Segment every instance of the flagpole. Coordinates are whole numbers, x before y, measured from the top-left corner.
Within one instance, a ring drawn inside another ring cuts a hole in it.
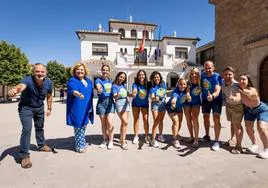
[[[156,61],[158,65],[159,56],[160,52],[159,54],[160,50],[159,48],[160,44],[160,40],[161,30],[161,24],[159,27],[158,43],[157,46],[157,61]]]

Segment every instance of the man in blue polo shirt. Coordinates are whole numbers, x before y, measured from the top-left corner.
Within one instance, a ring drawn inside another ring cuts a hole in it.
[[[30,154],[29,154],[31,134],[32,124],[32,120],[34,120],[35,132],[38,148],[39,151],[49,152],[53,150],[45,144],[44,129],[44,105],[43,101],[47,98],[47,107],[46,114],[48,117],[51,113],[52,107],[52,83],[46,76],[47,72],[46,67],[42,64],[39,63],[34,65],[33,70],[33,76],[28,76],[24,77],[20,84],[11,89],[8,93],[9,96],[12,97],[21,92],[21,96],[18,110],[20,119],[22,126],[22,131],[20,141],[20,152],[21,164],[22,168],[29,168],[33,165],[30,160]]]
[[[204,136],[202,140],[205,141],[210,141],[209,131],[210,125],[210,113],[212,109],[213,115],[214,125],[215,137],[215,141],[212,147],[212,150],[216,151],[220,149],[219,141],[220,131],[221,129],[220,118],[222,107],[221,83],[221,78],[219,74],[215,72],[214,71],[214,65],[212,61],[206,61],[204,65],[204,71],[201,76],[202,96],[202,109],[204,121],[206,135]]]

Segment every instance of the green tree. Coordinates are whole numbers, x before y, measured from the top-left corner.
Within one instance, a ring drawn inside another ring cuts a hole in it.
[[[28,59],[22,51],[13,44],[9,44],[5,41],[0,41],[0,85],[6,86],[10,86],[18,84],[23,77],[31,74],[31,66]],[[2,96],[4,96],[5,90],[6,87],[3,87],[2,92]]]
[[[66,78],[66,83],[71,77],[71,67],[67,67],[65,68],[66,72],[65,76]]]
[[[56,61],[49,61],[47,64],[48,77],[53,81],[54,87],[58,87],[56,88],[62,87],[66,85],[66,72],[65,68],[63,64],[60,64]]]

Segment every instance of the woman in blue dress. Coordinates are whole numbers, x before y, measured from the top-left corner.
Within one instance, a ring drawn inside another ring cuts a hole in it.
[[[133,144],[137,144],[139,141],[139,135],[138,137],[139,131],[139,117],[141,111],[142,116],[145,134],[145,143],[148,144],[149,142],[149,128],[148,117],[149,105],[148,101],[149,91],[149,84],[147,79],[146,72],[143,70],[139,70],[136,76],[135,81],[132,85],[132,98],[133,96],[132,105],[133,121],[134,135]]]
[[[177,83],[177,86],[172,93],[172,95],[169,100],[167,104],[167,111],[172,121],[172,126],[173,142],[172,142],[174,147],[176,148],[180,148],[180,143],[178,139],[178,134],[180,130],[182,122],[183,116],[183,106],[187,100],[187,92],[186,94],[187,83],[185,79],[184,78],[180,78]]]
[[[107,149],[112,149],[113,147],[113,139],[114,135],[113,131],[114,131],[113,121],[115,110],[115,108],[112,93],[111,91],[112,87],[112,80],[110,77],[110,69],[109,65],[104,64],[101,69],[102,77],[95,80],[95,86],[97,90],[99,99],[98,100],[96,110],[98,115],[99,115],[101,122],[103,138],[103,141],[99,147],[102,148],[107,146],[108,145]]]
[[[166,104],[165,100],[166,92],[166,85],[164,81],[162,79],[160,72],[156,71],[155,71],[151,74],[150,78],[152,85],[151,89],[150,90],[150,96],[152,101],[151,103],[151,107],[154,123],[153,122],[152,132],[152,136],[151,145],[156,148],[160,146],[159,145],[155,138],[156,138],[156,134],[157,128],[159,125],[161,121],[163,121],[165,115],[166,109]]]
[[[115,108],[119,117],[121,121],[120,134],[120,141],[121,147],[123,150],[127,150],[126,135],[128,123],[130,107],[129,108],[128,94],[127,89],[125,84],[127,80],[127,76],[126,73],[122,72],[119,72],[115,78],[115,79],[112,86],[112,94],[115,100]]]
[[[74,127],[75,149],[76,151],[81,153],[86,152],[87,146],[85,136],[86,127],[89,121],[93,124],[93,120],[94,116],[93,111],[93,85],[90,79],[86,77],[89,73],[88,69],[87,69],[85,64],[79,63],[72,68],[71,73],[72,77],[69,80],[67,84],[67,112],[66,116],[67,124]]]
[[[200,75],[199,71],[197,68],[193,68],[190,72],[190,79],[188,83],[187,89],[189,93],[187,97],[191,99],[190,102],[186,102],[184,106],[184,112],[186,117],[188,129],[190,134],[190,139],[187,141],[193,143],[192,146],[194,147],[198,147],[199,145],[198,141],[199,131],[199,123],[198,119],[200,110],[201,102],[201,93],[202,87],[201,89]]]

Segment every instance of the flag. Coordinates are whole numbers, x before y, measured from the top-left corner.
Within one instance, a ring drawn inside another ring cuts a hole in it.
[[[149,60],[150,58],[150,57],[152,46],[153,32],[153,28],[151,28],[151,37],[150,48],[148,56]]]
[[[160,40],[161,28],[161,24],[159,28],[158,42],[156,50],[156,58],[157,62],[160,56],[161,56],[160,47]]]
[[[139,53],[142,53],[144,51],[145,41],[145,35],[143,35],[143,37],[142,41],[138,50]]]

